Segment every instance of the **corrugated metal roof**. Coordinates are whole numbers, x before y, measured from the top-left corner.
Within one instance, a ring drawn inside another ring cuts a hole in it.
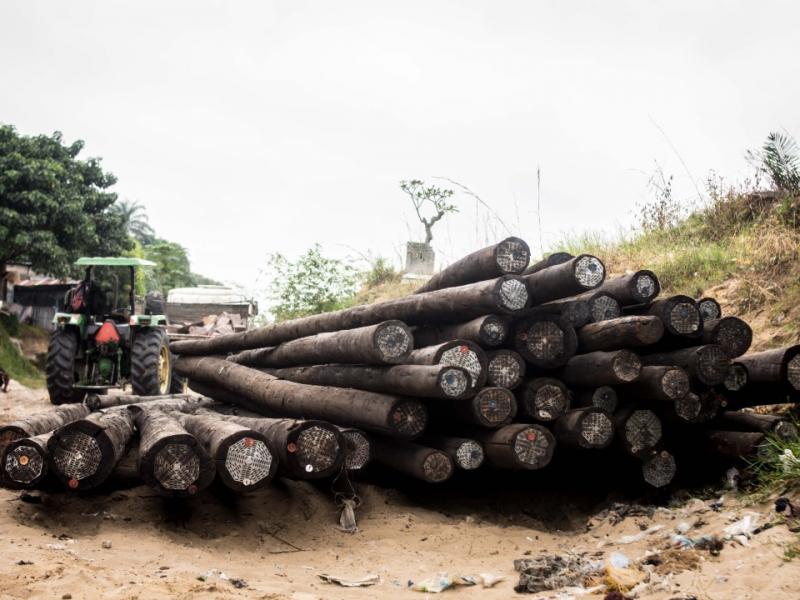
[[[80,282],[78,280],[53,278],[37,278],[35,279],[29,279],[16,283],[14,287],[31,287],[40,286],[63,285],[75,285]]]

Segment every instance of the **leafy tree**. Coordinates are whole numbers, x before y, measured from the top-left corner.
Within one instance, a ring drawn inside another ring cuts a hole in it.
[[[19,135],[13,126],[0,124],[0,275],[5,271],[5,264],[12,262],[27,262],[37,271],[62,276],[69,272],[71,263],[81,255],[119,254],[130,247],[130,241],[125,232],[122,214],[112,208],[118,195],[108,190],[116,181],[113,175],[102,170],[99,158],[77,159],[84,142],[77,141],[65,146],[61,134],[29,136]]]
[[[156,262],[158,266],[142,270],[146,273],[148,291],[159,291],[166,296],[170,289],[182,287],[190,287],[194,285],[194,279],[191,272],[189,257],[185,248],[179,244],[158,238],[152,243],[142,247],[144,258]]]
[[[123,200],[117,203],[115,207],[123,217],[126,224],[128,233],[135,239],[142,244],[149,244],[154,242],[156,238],[155,233],[152,227],[149,223],[149,219],[144,207],[140,202],[136,201]]]
[[[403,181],[400,182],[400,188],[410,197],[418,218],[425,228],[426,235],[425,244],[430,244],[433,238],[432,227],[448,213],[458,212],[458,208],[447,200],[454,194],[453,190],[431,186],[425,186],[424,182],[420,180]]]
[[[334,310],[344,307],[357,291],[359,275],[356,269],[340,260],[324,257],[317,243],[296,261],[292,262],[281,254],[274,254],[269,257],[268,264],[271,280],[269,291],[273,303],[271,311],[278,321]]]
[[[793,195],[800,194],[800,151],[796,142],[791,136],[777,132],[770,132],[760,150],[746,152],[746,157],[756,168],[759,172],[768,176],[777,190]]]

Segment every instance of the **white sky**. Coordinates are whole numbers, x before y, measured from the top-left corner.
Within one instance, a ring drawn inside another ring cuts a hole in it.
[[[447,175],[477,192],[514,231],[538,250],[540,244],[536,210],[536,169],[542,170],[542,225],[545,249],[566,231],[615,230],[631,222],[634,205],[648,197],[647,182],[656,162],[675,177],[676,197],[692,198],[711,168],[734,181],[748,172],[743,151],[758,146],[772,128],[800,135],[800,5],[796,2],[447,1],[225,2],[164,0],[127,2],[3,0],[0,4],[0,119],[27,134],[63,131],[67,140],[85,139],[84,156],[98,156],[117,177],[119,197],[142,201],[158,234],[187,246],[196,272],[250,286],[271,251],[296,256],[317,241],[334,256],[383,255],[399,264],[405,241],[423,237],[408,200],[398,188],[398,180]],[[463,213],[436,226],[433,246],[445,262],[505,235],[502,227],[482,213],[476,221],[474,200],[457,195]],[[659,126],[688,166],[688,175]]]

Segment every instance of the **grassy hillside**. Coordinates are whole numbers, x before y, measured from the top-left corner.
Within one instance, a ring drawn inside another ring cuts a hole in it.
[[[19,382],[28,387],[43,387],[45,383],[43,373],[28,359],[21,353],[19,348],[12,338],[11,333],[15,336],[36,336],[40,335],[38,330],[3,319],[0,323],[0,365],[10,376],[14,380]]]

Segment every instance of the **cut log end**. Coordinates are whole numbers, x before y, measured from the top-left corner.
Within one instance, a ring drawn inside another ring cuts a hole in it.
[[[529,300],[529,296],[527,288],[524,282],[516,278],[511,279],[507,279],[501,282],[499,288],[499,302],[501,307],[510,312],[517,312],[523,309],[527,306]]]
[[[453,462],[445,452],[434,450],[425,458],[422,465],[422,469],[425,476],[426,480],[433,483],[437,483],[445,481],[452,476],[454,469]]]
[[[794,390],[800,391],[800,354],[797,354],[787,362],[787,378],[789,383]]]
[[[682,300],[675,302],[669,310],[668,315],[669,323],[676,333],[680,335],[691,335],[696,333],[700,330],[701,322],[701,317],[696,305],[694,302],[687,298],[686,300]]]
[[[747,369],[743,365],[736,363],[731,365],[728,373],[725,378],[723,384],[726,390],[731,391],[738,391],[742,389],[747,385],[749,377]]]
[[[500,350],[489,356],[489,360],[487,370],[487,384],[494,387],[500,387],[512,389],[519,384],[524,374],[525,366],[521,357],[516,352]]]
[[[508,389],[492,387],[482,389],[476,397],[478,411],[481,419],[490,427],[496,427],[508,421],[515,416],[516,408],[516,402],[512,393]]]
[[[389,321],[380,325],[376,330],[374,336],[374,343],[383,360],[388,363],[400,362],[410,353],[413,348],[413,339],[410,329],[404,324],[397,321]]]
[[[530,426],[518,431],[514,438],[513,449],[515,456],[521,465],[529,469],[538,469],[547,465],[550,461],[555,448],[555,440],[551,433],[542,427]]]
[[[721,308],[718,302],[712,298],[704,298],[697,302],[697,307],[703,321],[717,319],[721,319]]]
[[[591,401],[593,406],[604,410],[609,413],[613,413],[616,411],[618,404],[618,398],[614,389],[609,386],[601,386],[596,388],[592,394]]]
[[[528,244],[519,238],[511,237],[497,243],[495,250],[495,259],[500,272],[507,274],[518,274],[523,272],[527,267],[530,261],[530,250]]]
[[[17,486],[24,487],[32,486],[46,474],[47,462],[47,456],[43,454],[42,449],[35,445],[28,443],[24,440],[9,448],[5,455],[3,467],[4,478]]]
[[[507,320],[495,315],[490,315],[482,320],[479,332],[480,341],[482,345],[492,347],[498,346],[504,342],[508,335],[509,330]]]
[[[618,351],[612,362],[612,369],[617,378],[622,382],[631,382],[637,379],[640,375],[642,366],[641,361],[635,353],[625,350]]]
[[[623,433],[626,443],[632,454],[638,455],[645,451],[656,447],[660,441],[662,436],[662,426],[661,421],[653,411],[644,409],[633,411],[625,423]]]
[[[458,446],[455,452],[455,461],[458,467],[464,470],[474,470],[478,468],[483,464],[484,458],[484,450],[480,443],[473,440],[466,440]]]
[[[730,359],[743,355],[749,348],[752,342],[752,329],[746,322],[741,319],[734,317],[726,317],[717,321],[711,320],[705,321],[704,327],[716,326],[715,334],[711,342],[719,345]]]
[[[569,409],[569,399],[564,387],[555,384],[547,383],[537,389],[532,399],[533,405],[532,416],[541,421],[548,422],[556,420]]]
[[[470,387],[475,387],[479,385],[483,371],[483,366],[479,355],[466,344],[462,344],[443,351],[437,364],[463,368],[470,374]]]
[[[392,425],[394,430],[401,436],[410,439],[418,436],[426,429],[428,418],[427,411],[422,403],[416,400],[409,399],[399,402],[395,407],[391,414]]]
[[[676,400],[685,396],[690,392],[690,379],[685,370],[678,368],[666,370],[661,378],[661,386],[666,397],[672,400]]]
[[[71,489],[79,487],[81,481],[91,477],[97,472],[103,460],[103,452],[96,437],[80,431],[72,431],[57,437],[57,443],[52,453],[53,466],[61,475]]]
[[[462,368],[447,368],[442,370],[439,376],[439,387],[442,391],[445,397],[450,398],[461,398],[471,385],[471,376],[468,371]]]
[[[676,415],[681,419],[688,422],[694,422],[700,417],[702,410],[702,404],[698,395],[690,391],[686,396],[675,400],[674,407]]]
[[[800,433],[797,428],[792,422],[781,420],[774,426],[773,433],[779,439],[790,442],[798,440]]]
[[[356,471],[363,469],[368,464],[371,455],[369,439],[360,431],[352,429],[346,429],[342,433],[346,446],[345,459],[344,463],[347,470]]]
[[[289,443],[287,450],[295,455],[300,468],[309,474],[324,472],[332,468],[335,464],[340,454],[339,439],[335,430],[327,426],[313,425],[305,428]]]
[[[718,385],[723,383],[730,369],[731,363],[729,358],[719,346],[712,344],[701,347],[698,350],[697,375],[704,384],[711,385]]]
[[[201,460],[194,445],[188,443],[177,442],[165,444],[157,451],[153,459],[153,479],[165,490],[172,492],[183,492],[193,496],[198,490],[197,482],[201,472]]]
[[[270,476],[272,465],[274,458],[264,441],[250,437],[244,436],[229,445],[225,454],[224,467],[231,480],[245,487],[250,487],[258,485],[265,479]]]
[[[674,457],[668,451],[662,451],[646,461],[642,465],[642,474],[645,482],[654,487],[659,488],[668,485],[675,477],[677,470],[677,466]]]
[[[631,296],[640,303],[644,303],[648,302],[657,296],[659,292],[659,284],[654,275],[647,272],[640,272],[633,278],[631,290]]]
[[[586,289],[592,289],[600,285],[605,280],[605,268],[602,262],[596,257],[588,255],[583,255],[575,261],[574,272],[575,279],[580,286]]]
[[[528,356],[535,363],[540,363],[544,366],[552,364],[556,366],[566,361],[571,355],[567,348],[567,336],[565,331],[557,322],[550,320],[533,321],[533,323],[519,334],[519,339],[523,344]]]
[[[620,304],[613,296],[606,294],[599,294],[590,301],[590,314],[592,322],[598,322],[613,319],[620,317],[622,313]]]
[[[613,439],[614,429],[612,421],[606,413],[600,410],[594,411],[587,411],[580,420],[579,427],[579,444],[586,448],[596,448],[598,449],[607,447]]]

